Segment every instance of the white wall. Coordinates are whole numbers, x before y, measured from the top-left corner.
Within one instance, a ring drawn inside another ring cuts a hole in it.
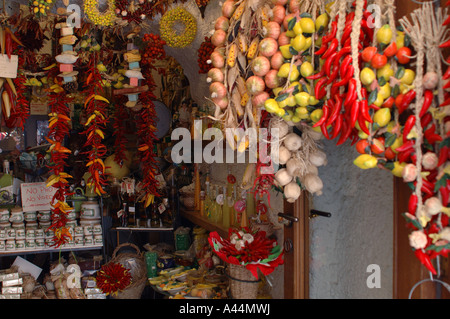
[[[366,299],[379,298],[392,298],[393,244],[393,181],[391,173],[380,169],[362,170],[353,164],[353,160],[358,154],[349,142],[340,146],[336,146],[334,141],[325,141],[324,145],[328,158],[328,165],[319,169],[320,175],[324,183],[323,195],[314,197],[312,206],[316,209],[333,213],[331,218],[317,217],[310,221],[310,298],[337,298],[341,299],[352,298],[362,298]],[[366,271],[369,264],[376,264],[380,266],[381,280],[381,288],[375,288],[369,289],[366,284],[367,277],[371,274]]]

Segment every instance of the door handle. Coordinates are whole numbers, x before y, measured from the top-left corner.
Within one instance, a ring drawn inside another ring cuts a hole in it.
[[[312,218],[319,216],[326,217],[331,217],[331,213],[320,211],[312,209],[311,211],[310,209],[310,213],[309,217]]]
[[[279,221],[285,225],[285,226],[289,227],[291,226],[293,222],[297,222],[300,220],[296,217],[288,214],[282,213],[278,213],[278,216],[282,219]]]

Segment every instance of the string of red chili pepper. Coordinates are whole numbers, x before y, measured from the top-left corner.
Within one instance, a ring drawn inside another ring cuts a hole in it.
[[[88,97],[85,103],[85,111],[89,120],[85,123],[86,129],[80,133],[86,135],[86,141],[83,147],[88,150],[82,153],[87,154],[87,159],[88,163],[86,165],[91,176],[87,179],[87,184],[92,187],[96,193],[100,196],[105,193],[103,187],[107,184],[105,172],[105,167],[102,158],[107,154],[107,148],[103,143],[104,133],[107,123],[107,109],[108,103],[102,98],[104,93],[102,82],[102,77],[96,66],[97,66],[99,58],[98,52],[93,52],[88,64],[88,76],[86,82],[86,88],[83,93]]]
[[[345,16],[345,25],[340,40],[336,38],[339,15],[331,23],[329,32],[323,36],[321,46],[315,53],[324,62],[319,72],[306,78],[312,80],[317,80],[314,90],[314,94],[317,99],[323,99],[327,94],[328,89],[330,93],[330,99],[326,100],[322,108],[323,112],[322,118],[312,126],[316,127],[320,127],[323,134],[327,139],[334,139],[338,137],[337,145],[342,144],[352,136],[356,134],[354,128],[356,123],[360,124],[363,130],[368,131],[365,121],[372,122],[368,109],[367,103],[361,103],[357,101],[356,82],[354,78],[354,71],[351,44],[352,24],[356,13],[353,11]],[[359,49],[371,43],[373,36],[373,30],[367,26],[367,20],[371,13],[366,8],[365,4],[362,20],[359,41]]]
[[[51,145],[49,150],[50,158],[50,163],[48,166],[54,178],[61,175],[65,171],[66,161],[72,152],[63,146],[65,137],[69,135],[70,125],[70,109],[68,105],[73,99],[67,96],[65,91],[58,93],[50,92],[48,95],[48,103],[50,112],[56,116],[51,118],[56,122],[50,122],[49,126],[49,130],[47,138]],[[64,178],[55,179],[56,183],[51,186],[57,189],[52,199],[52,223],[48,229],[54,232],[53,245],[58,247],[66,243],[71,237],[66,226],[68,210],[64,209],[60,204],[65,203],[65,197],[72,195],[70,190],[68,181]]]

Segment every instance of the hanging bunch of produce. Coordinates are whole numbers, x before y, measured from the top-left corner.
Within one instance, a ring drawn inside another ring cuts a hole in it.
[[[139,0],[115,0],[115,12],[119,18],[129,23],[141,24],[145,19],[151,19],[158,15],[164,15],[171,6],[176,3],[183,3],[187,0],[175,0],[161,1]]]
[[[211,39],[210,37],[205,37],[204,40],[200,46],[198,50],[198,60],[197,60],[199,67],[199,73],[202,74],[206,74],[212,67],[210,63],[208,63],[209,60],[212,53],[214,49],[214,45],[212,44]]]
[[[66,163],[72,151],[64,146],[64,139],[69,135],[69,131],[71,127],[70,110],[69,105],[73,100],[63,88],[64,84],[75,80],[73,76],[65,76],[65,67],[61,57],[66,52],[71,51],[72,46],[63,41],[59,41],[62,47],[62,54],[56,57],[59,66],[60,74],[54,77],[54,83],[49,89],[49,99],[48,103],[50,111],[49,118],[49,131],[47,140],[50,144],[48,152],[50,155],[50,165],[51,174],[47,180],[46,186],[56,188],[56,192],[52,200],[52,223],[49,228],[54,234],[54,246],[58,247],[68,242],[72,237],[67,226],[68,215],[73,209],[66,201],[66,197],[71,195],[69,180],[72,176],[65,172]],[[74,55],[67,53],[67,55],[74,56]],[[60,40],[65,38],[61,36]]]
[[[416,256],[421,262],[433,275],[437,274],[436,268],[431,261],[439,256],[447,257],[450,250],[450,230],[449,223],[450,211],[448,207],[450,189],[448,151],[448,111],[448,92],[444,91],[449,87],[444,81],[445,75],[441,66],[441,49],[448,46],[449,41],[446,29],[449,22],[448,10],[440,8],[436,10],[432,3],[426,3],[420,8],[412,12],[410,18],[405,17],[399,21],[410,38],[415,52],[415,73],[413,94],[408,99],[404,112],[410,112],[403,127],[403,152],[408,152],[402,172],[403,179],[413,190],[409,200],[408,212],[404,214],[410,228],[409,242]],[[406,93],[403,99],[407,98]]]
[[[86,141],[84,145],[87,161],[86,165],[89,175],[86,186],[99,196],[105,193],[104,187],[107,183],[106,181],[105,166],[103,159],[107,152],[107,147],[102,143],[105,137],[104,132],[107,122],[107,107],[110,103],[104,96],[104,92],[102,75],[98,68],[99,60],[99,51],[94,51],[91,55],[87,66],[88,72],[84,93],[86,97],[84,104],[84,109],[87,119],[84,124],[85,130],[81,133],[86,136]]]

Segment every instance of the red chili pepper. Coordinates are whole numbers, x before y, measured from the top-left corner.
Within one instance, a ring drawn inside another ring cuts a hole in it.
[[[341,131],[341,130],[343,123],[343,114],[341,113],[339,113],[335,121],[334,120],[333,128],[332,132],[331,139],[335,139]]]
[[[416,91],[414,90],[410,90],[404,95],[400,105],[397,106],[399,113],[400,114],[404,112],[408,107],[415,97],[416,95]]]
[[[337,52],[334,52],[329,55],[324,64],[323,67],[325,70],[326,75],[329,77],[331,73],[331,67],[337,54]]]
[[[325,59],[329,57],[332,53],[336,52],[336,50],[338,46],[338,41],[335,37],[331,42],[330,45],[323,55],[319,58],[324,59]]]
[[[440,147],[439,154],[439,158],[437,166],[439,167],[446,163],[446,162],[448,158],[449,150],[450,150],[448,146],[444,145],[445,146]]]
[[[353,77],[354,73],[354,67],[351,65],[349,65],[347,71],[347,72],[342,78],[340,81],[333,83],[332,88],[334,87],[338,87],[346,85],[350,80]]]
[[[358,116],[360,112],[360,101],[356,100],[353,104],[351,110],[351,126],[352,128],[355,127],[356,121],[358,120]]]
[[[442,25],[445,26],[449,24],[450,24],[450,16],[448,16],[445,21],[444,21]]]
[[[439,48],[445,48],[450,47],[450,40],[447,41],[439,45]]]
[[[414,148],[415,142],[411,140],[408,140],[408,141],[399,147],[396,148],[396,151],[399,152],[403,152]]]
[[[443,103],[438,106],[441,107],[442,107],[450,105],[450,97],[448,98],[446,98]]]
[[[352,29],[351,24],[350,24],[344,27],[343,33],[341,39],[341,43],[342,47],[343,47],[347,46],[345,44],[348,39],[350,39],[350,35],[352,31]]]
[[[337,23],[336,21],[332,21],[331,26],[331,30],[329,34],[325,36],[322,37],[322,46],[325,42],[325,44],[329,42],[335,38],[337,31]]]
[[[330,139],[329,133],[327,127],[326,122],[323,122],[320,126],[322,134],[324,135],[326,139]]]
[[[431,261],[429,256],[424,253],[423,250],[419,249],[418,249],[414,251],[414,252],[416,256],[423,265],[434,275],[438,274],[437,273]]]
[[[421,126],[422,128],[426,128],[430,122],[431,122],[433,118],[432,114],[428,112],[429,113],[427,113],[422,117],[421,118]]]
[[[327,78],[325,77],[321,79],[317,82],[317,83],[315,87],[315,98],[319,100],[323,98],[325,96],[326,92],[324,88],[323,87],[327,80]]]
[[[372,40],[374,33],[374,29],[368,26],[367,21],[363,19],[361,21],[361,26],[364,31],[365,35],[367,35],[370,40]]]
[[[324,105],[322,109],[323,110],[323,114],[322,117],[311,127],[317,127],[321,125],[328,119],[329,113],[329,109],[328,105]]]
[[[340,66],[340,74],[341,78],[344,78],[348,73],[348,69],[352,62],[352,58],[351,55],[347,55],[343,60]]]
[[[414,216],[416,211],[418,202],[418,198],[416,194],[411,194],[409,199],[408,206],[408,211],[410,214]]]
[[[336,102],[337,103],[332,103],[332,110],[327,120],[327,126],[332,124],[336,119],[338,115],[339,113],[340,115],[342,104],[342,100],[337,96],[335,96]]]
[[[435,186],[434,183],[433,183],[426,179],[422,179],[422,183],[423,187],[427,189],[427,191],[425,191],[425,193],[434,195],[434,190]]]
[[[361,112],[359,112],[357,120],[360,128],[362,131],[368,135],[370,135],[370,132],[367,126],[365,118],[363,117]],[[362,106],[362,101],[359,101],[360,107],[361,110]]]
[[[340,145],[344,143],[347,140],[351,133],[352,129],[349,124],[344,115],[342,115],[342,122],[341,133],[336,145]]]
[[[442,87],[445,89],[450,89],[450,81],[449,81]]]
[[[423,105],[419,114],[420,117],[423,117],[430,107],[433,101],[434,96],[432,91],[430,90],[425,90],[424,95],[424,100]]]
[[[350,12],[350,13],[346,15],[346,19],[345,23],[346,27],[347,25],[351,25],[353,21],[355,16],[355,12],[353,11]]]
[[[320,55],[324,53],[328,48],[327,42],[323,42],[323,40],[321,46],[319,50],[315,52],[315,55]]]
[[[406,121],[403,130],[403,142],[404,144],[407,140],[407,136],[411,130],[414,126],[416,121],[416,119],[415,115],[410,115]]]
[[[321,71],[313,75],[306,77],[306,79],[313,80],[319,79],[325,75],[325,70],[322,69]]]
[[[340,50],[339,50],[337,54],[335,62],[336,61],[338,64],[340,60],[344,55],[351,53],[351,46],[347,46],[345,47],[344,47]]]
[[[369,112],[368,102],[367,99],[365,99],[361,101],[360,111],[363,118],[370,123],[373,123],[373,120]]]
[[[353,78],[352,77],[349,81],[348,89],[346,97],[344,101],[344,105],[352,105],[353,103],[356,99],[357,95],[356,88],[356,80]]]
[[[424,132],[424,137],[426,138],[429,143],[433,145],[434,143],[442,141],[443,138],[438,134],[436,134],[436,127],[434,123]]]
[[[443,76],[443,80],[445,80],[450,79],[450,66],[448,66],[446,71]]]
[[[334,64],[332,71],[326,83],[326,85],[328,85],[332,83],[337,77],[339,72],[339,66],[338,64]],[[334,92],[329,91],[332,93]]]
[[[448,204],[450,196],[449,195],[450,193],[448,188],[444,186],[443,186],[439,189],[441,197],[442,205],[446,207]]]

